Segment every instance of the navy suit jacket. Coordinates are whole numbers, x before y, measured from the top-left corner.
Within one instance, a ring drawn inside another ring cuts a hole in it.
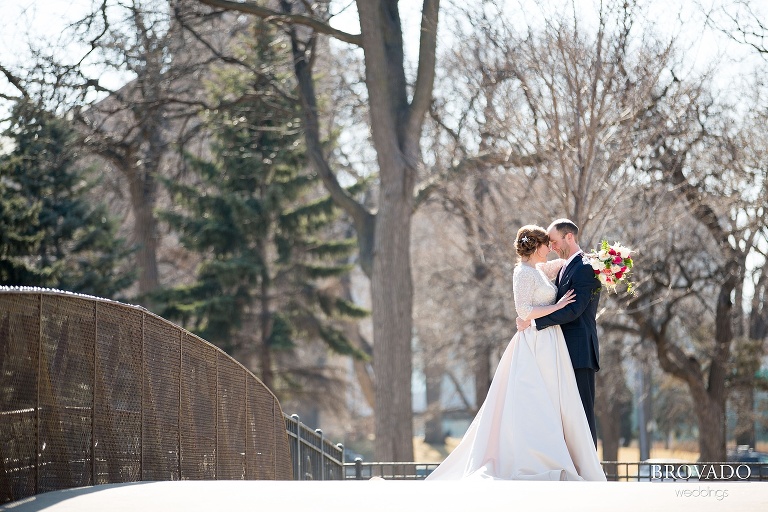
[[[583,261],[582,257],[575,257],[564,271],[562,279],[558,277],[555,282],[557,289],[557,301],[570,289],[575,290],[575,301],[561,309],[550,314],[535,320],[536,328],[540,330],[555,325],[560,325],[562,330],[574,369],[583,368],[590,368],[596,371],[599,370],[599,347],[596,324],[596,315],[600,294],[600,282],[595,276],[593,268]]]

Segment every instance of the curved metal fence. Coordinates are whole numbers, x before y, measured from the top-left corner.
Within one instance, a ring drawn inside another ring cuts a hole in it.
[[[284,416],[276,397],[251,372],[213,345],[142,308],[98,298],[51,290],[0,287],[0,496],[1,503],[52,490],[99,484],[148,480],[207,479],[293,479],[293,467]]]

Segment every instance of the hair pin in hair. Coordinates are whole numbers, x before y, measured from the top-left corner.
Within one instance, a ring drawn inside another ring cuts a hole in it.
[[[525,236],[521,238],[521,242],[526,243],[530,240],[529,239],[527,236]]]

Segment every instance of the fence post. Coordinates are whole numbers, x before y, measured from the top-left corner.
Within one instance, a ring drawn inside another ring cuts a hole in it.
[[[323,481],[325,480],[325,460],[326,456],[324,446],[324,437],[322,429],[317,428],[314,432],[320,436],[320,480]]]
[[[344,446],[342,443],[337,443],[336,446],[340,453],[340,467],[341,475],[340,479],[343,480],[347,479],[346,478],[346,470],[344,465],[345,461],[345,457]]]
[[[297,476],[299,481],[303,480],[302,463],[302,454],[301,431],[301,423],[299,415],[294,414],[290,417],[296,422],[297,429],[296,434],[297,432],[296,440],[297,438]]]
[[[358,480],[362,480],[362,458],[358,456],[355,460],[355,478]]]
[[[94,329],[92,361],[92,368],[91,411],[91,444],[90,448],[91,462],[91,485],[97,485],[97,475],[96,452],[97,435],[95,429],[96,425],[97,389],[97,374],[98,370],[97,363],[98,333],[98,302],[93,301]],[[113,454],[107,453],[106,457],[111,457]]]

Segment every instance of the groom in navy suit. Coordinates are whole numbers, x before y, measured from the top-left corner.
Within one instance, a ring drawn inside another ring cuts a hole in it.
[[[558,301],[570,289],[575,290],[575,301],[560,310],[535,320],[535,327],[540,330],[555,325],[560,325],[564,336],[574,370],[578,388],[595,445],[597,445],[594,410],[595,396],[595,374],[599,369],[599,348],[596,324],[596,315],[600,293],[600,282],[595,277],[593,267],[583,259],[583,253],[578,244],[578,227],[569,219],[557,219],[547,229],[550,242],[550,249],[567,261],[555,280]],[[517,329],[524,330],[530,324],[517,317]]]

